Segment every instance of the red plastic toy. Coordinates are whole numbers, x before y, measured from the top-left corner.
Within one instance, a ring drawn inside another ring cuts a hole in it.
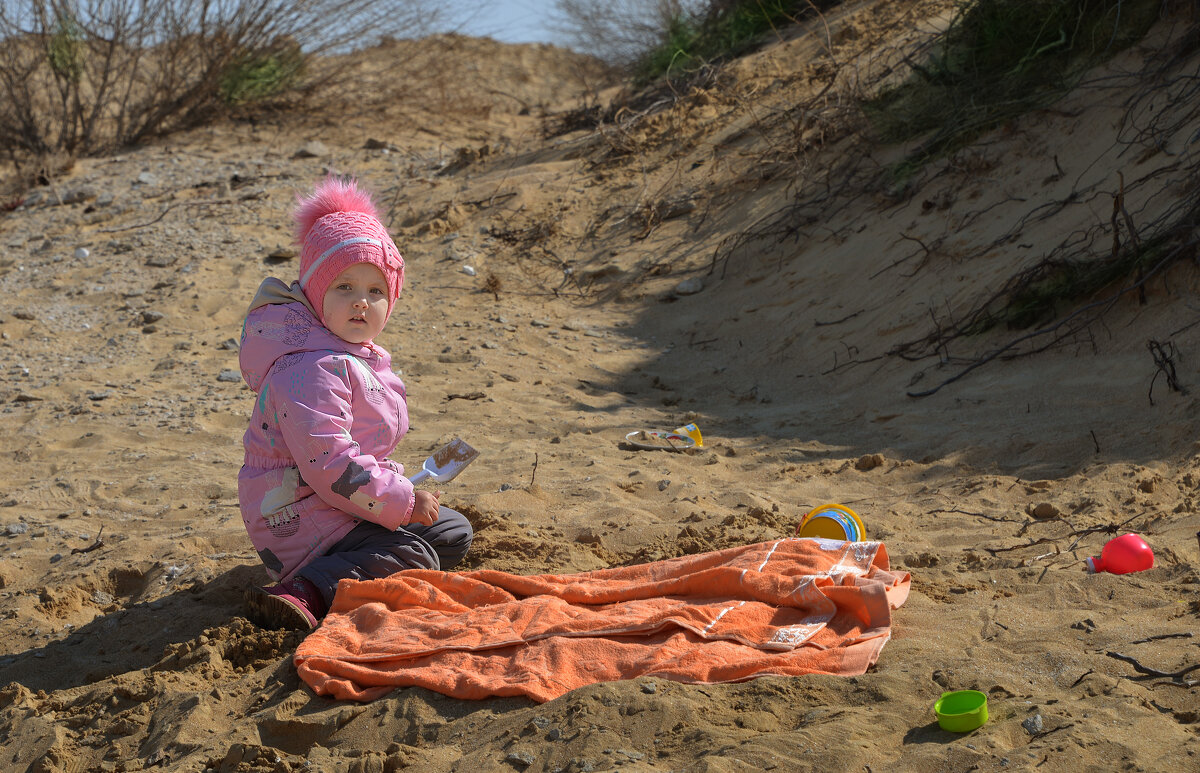
[[[1141,536],[1133,533],[1128,533],[1110,540],[1103,548],[1099,557],[1090,557],[1086,559],[1088,573],[1107,572],[1115,574],[1122,574],[1141,571],[1152,568],[1154,563],[1153,551]]]

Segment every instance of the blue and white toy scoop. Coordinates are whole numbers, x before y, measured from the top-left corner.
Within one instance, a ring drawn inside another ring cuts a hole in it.
[[[438,483],[448,482],[460,474],[473,460],[479,456],[479,452],[461,439],[455,439],[438,450],[432,455],[426,459],[421,470],[408,478],[414,485],[429,478]]]

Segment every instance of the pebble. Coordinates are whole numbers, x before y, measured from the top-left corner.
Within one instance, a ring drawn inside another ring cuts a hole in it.
[[[876,453],[864,455],[855,462],[855,468],[860,471],[868,471],[876,468],[884,464],[885,458],[882,454]]]
[[[307,143],[295,152],[294,158],[319,158],[329,155],[329,150],[323,143],[318,140],[314,140]]]
[[[1041,713],[1032,716],[1026,719],[1022,723],[1023,727],[1029,735],[1035,735],[1043,731],[1044,723]]]
[[[363,145],[363,149],[370,150],[385,150],[395,152],[399,152],[400,148],[394,144],[373,138],[369,138]]]
[[[28,524],[21,522],[10,524],[5,527],[5,533],[9,536],[15,536],[23,534],[28,531]]]
[[[699,277],[692,277],[682,281],[675,287],[674,292],[679,295],[690,295],[698,293],[704,289],[703,282]]]
[[[1031,507],[1027,513],[1038,520],[1047,520],[1057,518],[1060,514],[1059,508],[1052,504],[1047,502],[1043,502]]]
[[[241,381],[241,375],[238,371],[230,369],[224,369],[217,375],[217,381],[221,382],[234,383]]]
[[[74,253],[75,258],[80,260],[88,258],[91,255],[88,249],[84,247],[77,247]]]
[[[65,192],[62,198],[62,204],[70,204],[79,203],[96,197],[97,194],[95,190],[89,186],[83,186]]]
[[[472,277],[476,276],[476,272],[475,268],[469,265],[463,265],[461,270],[465,274]]]

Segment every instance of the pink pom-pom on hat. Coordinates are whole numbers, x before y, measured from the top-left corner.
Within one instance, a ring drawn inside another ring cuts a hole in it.
[[[310,195],[298,197],[294,213],[295,233],[300,249],[300,287],[323,322],[323,299],[332,281],[349,266],[362,262],[374,264],[383,274],[389,290],[388,307],[389,316],[403,286],[404,260],[380,219],[370,195],[359,189],[355,180],[345,180],[330,176],[318,184]]]

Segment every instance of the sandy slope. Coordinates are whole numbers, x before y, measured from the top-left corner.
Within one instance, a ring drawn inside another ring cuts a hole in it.
[[[0,567],[0,770],[606,770],[1190,770],[1200,753],[1198,688],[1141,675],[1116,653],[1169,673],[1197,662],[1198,595],[1196,397],[1168,389],[1146,341],[1172,342],[1180,385],[1197,384],[1197,273],[1183,263],[1082,333],[1038,355],[992,362],[919,400],[905,393],[934,386],[1021,331],[999,330],[913,362],[890,354],[978,303],[1016,272],[1084,233],[1101,255],[1121,172],[1133,218],[1148,223],[1184,196],[1196,125],[1125,145],[1124,105],[1153,85],[1115,76],[989,135],[897,192],[879,184],[878,168],[900,152],[859,143],[847,94],[879,77],[907,36],[933,23],[944,3],[859,3],[824,25],[798,31],[687,90],[637,100],[611,120],[562,132],[570,110],[617,97],[577,58],[546,47],[511,47],[454,37],[429,83],[403,69],[412,52],[393,43],[362,63],[369,92],[347,95],[348,112],[208,128],[109,158],[87,160],[0,220],[0,524],[7,552]],[[479,535],[467,568],[573,572],[786,536],[810,507],[832,500],[852,505],[914,583],[877,668],[858,678],[776,679],[703,687],[644,681],[594,685],[542,706],[511,699],[467,703],[409,689],[362,707],[318,699],[297,679],[289,657],[300,635],[263,631],[241,618],[240,589],[263,578],[237,515],[236,476],[251,393],[229,377],[245,304],[262,277],[296,272],[286,249],[291,198],[329,168],[358,174],[383,200],[411,273],[398,313],[382,338],[409,386],[413,429],[395,456],[409,465],[458,434],[484,453],[447,491],[447,501],[470,515]],[[1081,563],[1123,522],[1152,541],[1159,565],[1137,576],[1084,575]],[[993,720],[968,738],[939,732],[930,707],[944,688],[987,691]],[[627,431],[671,427],[698,422],[707,448],[695,456],[637,451],[622,443]],[[1096,77],[1135,70],[1158,36]]]

